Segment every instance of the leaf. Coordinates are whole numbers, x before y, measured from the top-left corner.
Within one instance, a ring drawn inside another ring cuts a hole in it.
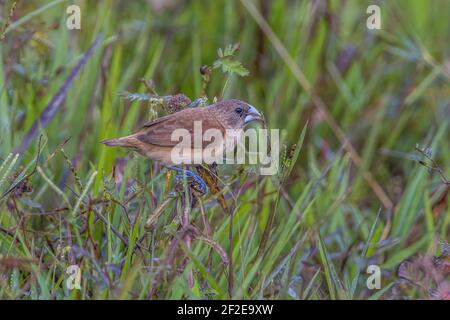
[[[405,260],[414,254],[418,251],[426,244],[430,241],[431,237],[427,235],[421,239],[417,241],[408,247],[401,250],[397,252],[388,259],[382,266],[383,268],[388,269],[394,268],[394,267],[398,266],[401,262]]]
[[[213,67],[214,69],[221,68],[223,73],[227,73],[231,74],[235,73],[241,76],[246,76],[250,73],[249,72],[241,63],[241,62],[234,60],[229,57],[225,57],[215,61]]]
[[[281,175],[281,181],[284,181],[285,178],[289,176],[297,160],[302,147],[306,132],[306,131],[308,125],[308,121],[303,128],[301,133],[296,144],[294,145],[295,149],[293,149],[293,153],[291,153],[288,157],[287,161],[285,162],[286,166],[284,167],[282,172]]]
[[[229,45],[223,50],[219,48],[217,53],[219,58],[214,62],[213,67],[215,69],[221,68],[222,72],[230,75],[235,74],[242,76],[247,76],[250,72],[241,64],[243,63],[233,58],[239,49],[239,43],[234,45]]]
[[[157,102],[161,102],[161,103],[165,100],[166,100],[171,96],[162,96],[150,95],[143,93],[133,93],[125,91],[119,94],[119,95],[125,99],[132,101],[144,101]]]
[[[199,273],[205,278],[208,283],[218,296],[218,298],[222,298],[226,296],[225,290],[221,287],[214,277],[203,264],[197,256],[182,242],[180,242],[180,246],[191,260],[197,268]]]
[[[385,293],[395,285],[395,282],[392,282],[380,290],[376,292],[371,296],[367,299],[370,300],[377,300],[381,298],[384,293]]]
[[[20,146],[16,149],[14,153],[23,153],[38,133],[41,128],[46,128],[54,118],[56,114],[61,108],[66,97],[69,89],[72,85],[73,82],[81,70],[91,57],[103,38],[103,33],[100,33],[91,46],[83,55],[61,86],[58,91],[53,97],[37,119],[35,121],[24,137]]]
[[[372,226],[367,239],[362,253],[361,256],[363,259],[367,257],[368,257],[369,248],[376,245],[372,242],[374,237],[376,228],[380,217],[381,211],[381,209],[379,209],[378,213]],[[352,281],[350,292],[351,298],[353,298],[356,291],[356,286],[357,286],[360,275],[360,270],[358,270],[357,273]]]
[[[348,296],[346,290],[343,285],[337,274],[335,267],[329,256],[329,254],[324,243],[320,234],[317,235],[319,252],[322,263],[324,269],[325,277],[329,291],[331,301],[332,300],[336,300],[337,297],[341,299],[348,299]]]

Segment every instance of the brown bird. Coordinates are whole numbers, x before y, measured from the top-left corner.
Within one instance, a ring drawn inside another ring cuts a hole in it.
[[[215,129],[222,134],[223,139],[218,142],[219,146],[218,150],[228,150],[228,148],[234,148],[244,127],[249,123],[253,121],[263,121],[263,118],[256,108],[245,102],[235,99],[221,101],[207,107],[201,107],[184,109],[169,115],[158,118],[145,124],[139,131],[131,135],[119,138],[103,140],[102,143],[108,146],[117,146],[131,149],[153,160],[159,161],[164,165],[179,172],[184,172],[189,176],[195,179],[203,186],[205,186],[204,181],[198,181],[199,177],[190,171],[174,167],[181,163],[175,163],[172,151],[175,147],[179,146],[180,139],[173,139],[173,132],[178,129],[185,133],[182,140],[190,142],[190,146],[187,147],[189,154],[193,156],[202,154],[206,147],[211,144],[211,141],[203,141],[203,134],[209,129]],[[192,164],[192,158],[189,157],[183,164]],[[201,145],[196,144],[195,141],[201,141]],[[199,122],[201,123],[201,131],[198,127]]]

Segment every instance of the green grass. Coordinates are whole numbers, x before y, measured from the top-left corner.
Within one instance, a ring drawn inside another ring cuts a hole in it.
[[[369,299],[428,298],[430,293],[402,283],[396,273],[403,261],[420,256],[438,256],[438,243],[448,241],[450,232],[450,196],[439,174],[413,160],[424,157],[415,151],[416,144],[433,148],[432,158],[442,166],[444,176],[450,176],[449,46],[450,23],[444,14],[450,10],[449,1],[380,1],[383,30],[367,30],[366,23],[368,1],[325,1],[314,9],[309,1],[194,1],[157,11],[148,1],[80,1],[82,30],[67,30],[65,10],[70,1],[19,1],[0,45],[0,194],[12,191],[0,199],[0,299],[222,299],[231,298],[256,299]],[[237,58],[250,72],[249,76],[227,75],[214,68],[205,94],[212,98],[238,98],[249,102],[264,113],[269,128],[281,128],[281,154],[285,177],[260,176],[245,166],[219,168],[220,184],[233,215],[224,212],[210,193],[188,211],[191,223],[199,233],[189,246],[180,227],[182,213],[187,207],[181,194],[169,202],[165,171],[148,159],[99,144],[99,140],[128,134],[162,111],[145,101],[128,101],[119,95],[124,92],[150,93],[141,79],[153,79],[159,95],[183,93],[193,100],[202,95],[201,65],[213,65],[219,49],[240,42]],[[101,42],[69,87],[65,99],[48,125],[40,128],[25,151],[18,157],[13,154],[28,132],[99,34],[103,34]],[[382,289],[370,291],[366,286],[368,264],[382,267]],[[69,265],[81,267],[81,289],[69,290],[66,285]],[[2,8],[1,27],[6,23],[13,0],[7,0]],[[149,217],[159,211],[160,215],[151,229],[144,227]],[[233,242],[230,249],[229,230],[232,216]],[[230,270],[234,278],[230,289]]]

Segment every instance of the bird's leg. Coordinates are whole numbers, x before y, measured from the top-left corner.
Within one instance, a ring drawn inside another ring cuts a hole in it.
[[[170,169],[178,172],[180,173],[175,176],[175,181],[180,181],[182,178],[183,180],[185,175],[187,179],[192,179],[194,183],[193,187],[197,190],[203,194],[205,194],[208,192],[208,188],[205,182],[200,176],[193,172],[187,169],[175,167],[173,166],[168,168]]]

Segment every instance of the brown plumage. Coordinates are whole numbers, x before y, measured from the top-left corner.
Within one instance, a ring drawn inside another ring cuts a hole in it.
[[[261,114],[252,106],[242,101],[233,99],[221,101],[207,107],[188,108],[166,116],[161,117],[145,124],[139,131],[131,135],[119,138],[100,141],[105,145],[129,148],[137,152],[154,160],[162,162],[165,166],[173,166],[174,164],[171,158],[171,151],[180,141],[172,141],[172,132],[177,129],[184,129],[188,131],[190,135],[191,147],[192,154],[196,152],[201,152],[211,141],[203,141],[202,137],[204,132],[209,128],[219,129],[225,139],[237,129],[242,129],[250,122],[256,120],[262,120]],[[194,149],[195,133],[201,134],[200,141],[202,141],[202,149]],[[202,132],[194,132],[194,121],[201,121],[202,128]],[[230,140],[236,142],[238,136],[234,136]]]

